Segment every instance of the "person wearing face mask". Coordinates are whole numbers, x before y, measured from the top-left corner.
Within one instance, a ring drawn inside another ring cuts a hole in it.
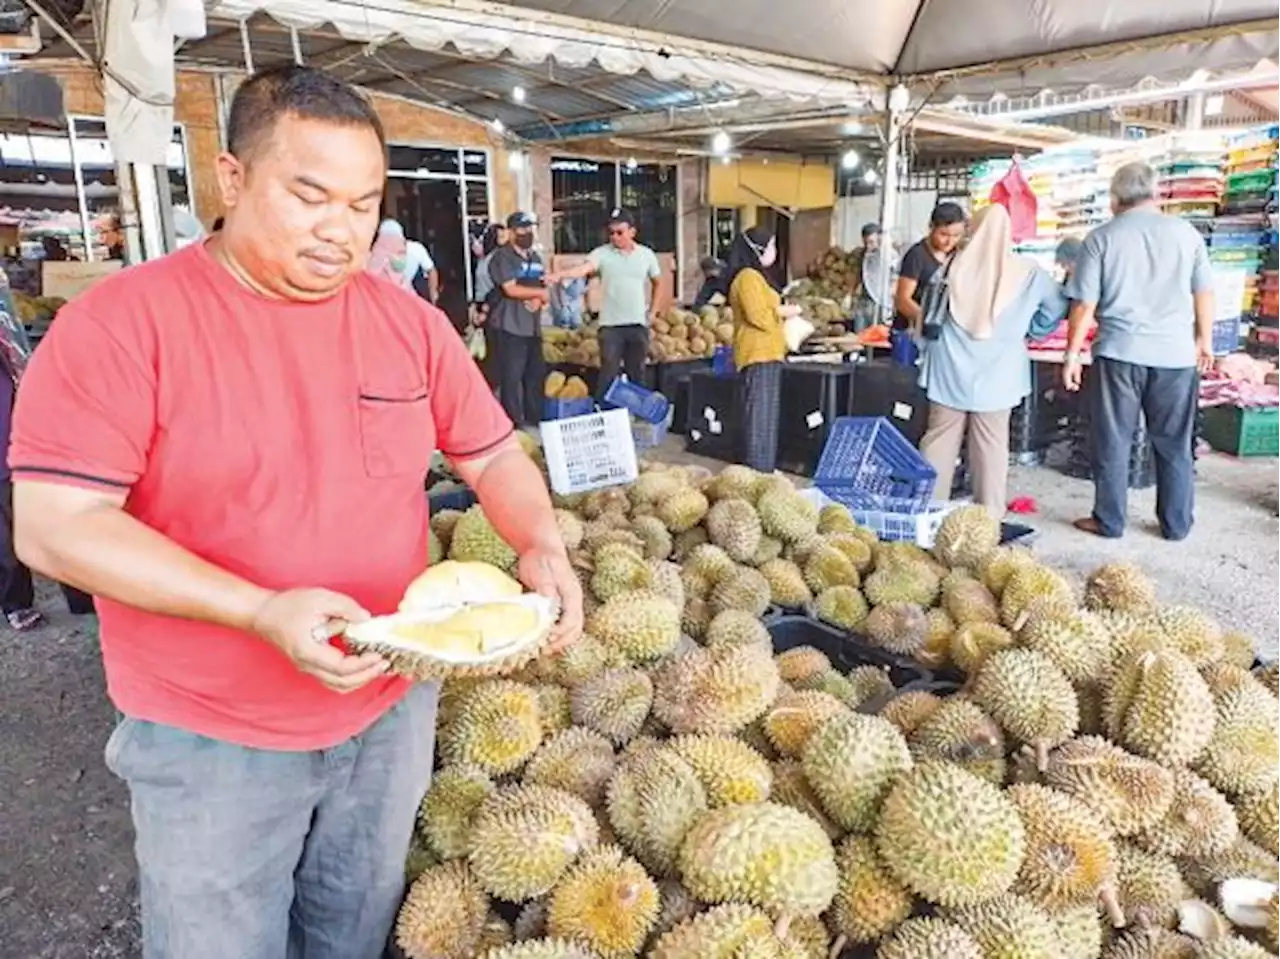
[[[935,273],[951,258],[965,235],[966,224],[964,211],[958,204],[951,202],[938,203],[932,212],[929,232],[926,237],[912,246],[903,257],[895,291],[894,304],[896,311],[893,328],[918,334],[923,320],[921,306],[923,295]]]
[[[547,302],[546,275],[541,256],[534,250],[536,219],[530,214],[518,211],[509,217],[507,223],[510,242],[493,250],[489,263],[489,273],[495,289],[486,323],[494,329],[498,358],[499,397],[507,414],[516,424],[537,425],[542,419],[542,388],[544,373],[541,338],[542,314]]]
[[[779,286],[771,274],[777,255],[775,237],[762,227],[752,227],[738,236],[729,252],[726,281],[734,322],[733,360],[741,378],[741,401],[743,436],[743,463],[761,472],[772,473],[776,467],[782,371],[787,349],[784,333],[784,320],[801,312],[799,306],[782,304]]]

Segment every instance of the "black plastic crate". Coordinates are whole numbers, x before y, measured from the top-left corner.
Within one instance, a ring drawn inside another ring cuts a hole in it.
[[[823,363],[788,363],[783,368],[779,416],[778,469],[803,476],[812,476],[820,458],[833,422],[849,408],[854,378],[854,367],[850,365]]]
[[[689,417],[689,379],[694,372],[710,369],[711,360],[707,359],[696,359],[656,364],[653,368],[656,372],[657,390],[667,397],[672,404],[673,416],[669,432],[683,434],[687,432]]]
[[[883,416],[888,418],[913,446],[918,446],[927,426],[928,402],[924,390],[918,386],[918,371],[913,367],[904,367],[887,359],[878,359],[856,365],[850,396],[849,415],[864,417]]]
[[[686,449],[692,453],[733,463],[739,459],[739,441],[742,417],[739,396],[739,380],[738,376],[724,377],[716,376],[709,370],[696,370],[689,375],[688,411],[686,425]]]
[[[847,633],[807,616],[783,614],[765,622],[777,652],[805,645],[812,646],[827,655],[835,668],[845,673],[857,667],[869,665],[887,668],[891,681],[896,688],[901,689],[932,681],[934,676],[930,670],[909,658],[897,656],[873,646],[857,634]]]

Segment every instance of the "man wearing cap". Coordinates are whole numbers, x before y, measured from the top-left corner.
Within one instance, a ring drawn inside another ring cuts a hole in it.
[[[516,212],[507,219],[507,226],[511,236],[510,242],[495,249],[489,263],[490,278],[498,295],[490,310],[488,322],[494,331],[498,346],[498,374],[500,399],[507,415],[515,424],[534,425],[541,421],[542,385],[544,374],[541,340],[542,313],[546,303],[545,270],[540,255],[533,249],[536,219],[528,213]]]
[[[853,273],[852,310],[855,332],[859,332],[875,323],[877,318],[876,298],[882,294],[879,285],[882,280],[881,230],[879,224],[870,222],[861,227],[862,246],[853,253]]]
[[[556,281],[598,275],[601,281],[603,296],[599,320],[599,339],[601,363],[598,391],[600,398],[622,370],[632,382],[642,382],[647,354],[651,313],[656,307],[661,268],[653,250],[636,242],[636,230],[632,213],[622,209],[613,209],[608,220],[609,243],[596,248],[583,263],[554,277]]]
[[[710,304],[714,297],[720,296],[722,303],[727,297],[727,293],[724,287],[724,276],[725,262],[711,255],[700,259],[700,268],[703,274],[704,280],[692,304],[692,309],[696,311]]]

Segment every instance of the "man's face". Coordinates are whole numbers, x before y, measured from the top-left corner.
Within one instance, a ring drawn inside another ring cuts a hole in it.
[[[949,253],[956,249],[960,242],[964,238],[966,227],[964,221],[954,224],[935,226],[930,233],[930,245],[936,250],[943,253]]]
[[[379,209],[386,173],[384,151],[374,131],[363,126],[337,124],[284,115],[244,159],[225,154],[218,158],[218,180],[228,214],[221,237],[236,262],[263,291],[290,300],[319,300],[334,294],[352,274],[363,268],[379,218]]]
[[[880,248],[881,237],[879,233],[872,233],[864,237],[864,247],[869,252],[874,252]]]
[[[635,243],[636,231],[634,226],[628,223],[614,223],[609,225],[609,236],[611,244],[615,247],[621,249],[628,249]]]
[[[534,243],[534,228],[530,226],[522,226],[509,230],[511,241],[515,246],[521,249],[530,249]]]
[[[501,246],[506,245],[510,240],[510,232],[504,227],[499,227],[495,232],[494,236],[496,245]]]

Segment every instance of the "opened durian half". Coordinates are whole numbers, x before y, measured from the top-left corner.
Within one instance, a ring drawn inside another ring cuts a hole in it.
[[[553,601],[538,594],[524,593],[520,584],[497,568],[483,563],[448,561],[432,566],[407,588],[397,613],[348,626],[344,635],[348,644],[357,652],[375,652],[387,659],[396,674],[415,680],[462,676],[499,675],[517,670],[538,656],[548,640],[559,611]]]

